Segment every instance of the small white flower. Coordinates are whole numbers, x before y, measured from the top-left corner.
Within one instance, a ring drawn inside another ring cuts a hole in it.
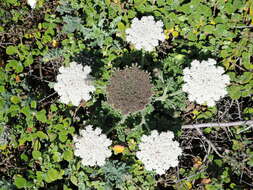
[[[66,104],[71,103],[76,106],[80,105],[81,100],[85,100],[86,101],[90,99],[91,98],[90,93],[91,92],[95,90],[95,88],[91,83],[91,78],[89,75],[91,68],[88,66],[83,67],[82,65],[75,63],[77,62],[72,62],[71,64],[70,62],[70,67],[60,67],[59,70],[60,74],[57,77],[57,81],[54,85],[54,88],[56,92],[60,95],[60,100],[61,102]]]
[[[165,40],[165,36],[163,32],[163,23],[160,21],[155,22],[153,16],[143,16],[140,21],[137,17],[132,20],[131,28],[126,29],[126,40],[134,45],[137,50],[139,50],[143,49],[146,51],[152,51],[155,47],[159,45],[159,41],[163,41]]]
[[[97,128],[94,131],[90,125],[85,128],[85,130],[81,130],[80,133],[81,136],[74,136],[75,149],[74,154],[82,159],[82,164],[85,166],[96,166],[96,165],[100,166],[104,165],[107,158],[111,156],[111,151],[108,147],[113,143],[103,134],[101,134],[101,129]]]
[[[36,6],[37,0],[27,0],[27,3],[33,10]]]
[[[216,101],[223,97],[227,94],[226,87],[229,84],[230,80],[228,75],[223,75],[224,71],[224,70],[221,66],[216,67],[216,61],[212,59],[208,59],[207,61],[203,61],[200,63],[199,61],[195,60],[191,63],[191,68],[185,68],[183,71],[184,76],[183,78],[185,83],[182,88],[183,90],[184,91],[188,93],[188,97],[190,101],[195,101],[199,104],[205,104],[205,103],[209,106],[214,106]]]
[[[160,134],[155,130],[153,130],[150,136],[143,135],[141,139],[141,143],[139,145],[139,149],[141,150],[136,153],[137,158],[141,160],[147,170],[155,170],[156,173],[160,175],[164,174],[170,167],[174,167],[178,165],[179,161],[178,160],[178,155],[179,157],[182,153],[182,149],[179,147],[179,143],[177,141],[173,141],[174,136],[173,132],[167,131],[168,132],[163,132]]]

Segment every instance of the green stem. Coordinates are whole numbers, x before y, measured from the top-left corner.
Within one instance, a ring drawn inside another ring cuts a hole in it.
[[[127,117],[127,115],[123,115],[122,119],[114,126],[109,129],[106,133],[106,135],[110,134],[116,127],[122,124],[126,121]]]
[[[141,58],[141,66],[144,67],[145,53],[143,49],[141,52],[142,53]]]
[[[150,128],[148,126],[145,121],[145,113],[143,112],[141,112],[141,117],[142,117],[140,125],[139,123],[140,128],[143,124],[144,125],[146,129],[150,132]]]
[[[157,101],[165,101],[168,97],[167,93],[168,89],[168,87],[167,85],[164,89],[163,94],[162,96],[155,99]]]
[[[169,97],[175,96],[180,94],[185,93],[181,90],[179,90],[173,93],[169,94],[167,94],[168,89],[167,85],[165,88],[162,96],[155,99],[157,101],[164,101]]]
[[[179,90],[175,92],[168,95],[169,96],[173,96],[178,95],[184,93],[182,90]]]

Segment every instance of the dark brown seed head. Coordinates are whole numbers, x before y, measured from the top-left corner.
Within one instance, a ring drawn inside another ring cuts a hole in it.
[[[109,104],[114,108],[120,110],[122,114],[127,114],[135,112],[144,109],[146,105],[150,102],[150,98],[152,95],[152,85],[150,82],[150,77],[149,73],[139,69],[137,65],[133,65],[132,67],[127,67],[122,70],[115,70],[112,75],[109,81],[109,84],[106,89],[107,93],[107,99]]]

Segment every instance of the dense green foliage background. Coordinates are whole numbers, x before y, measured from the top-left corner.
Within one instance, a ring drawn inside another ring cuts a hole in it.
[[[252,177],[253,157],[252,128],[245,126],[236,126],[228,128],[204,128],[203,133],[215,146],[221,158],[196,130],[179,130],[184,123],[227,122],[253,119],[253,2],[249,0],[105,0],[39,0],[35,9],[31,9],[24,0],[1,0],[0,5],[0,189],[68,189],[128,189],[132,190],[161,189],[205,189],[209,190],[234,189],[251,189],[253,182]],[[144,62],[141,68],[151,73],[155,94],[151,103],[143,112],[130,115],[124,123],[118,123],[122,116],[116,111],[111,109],[106,103],[105,88],[113,68],[121,68],[134,63],[139,63]],[[213,58],[225,68],[231,79],[227,97],[221,100],[216,107],[210,108],[188,102],[186,94],[170,95],[180,90],[182,83],[182,71],[193,59],[204,60]],[[141,135],[148,133],[148,129],[173,130],[176,134],[184,153],[177,168],[171,168],[164,177],[145,170],[141,162],[136,159],[135,155]],[[58,102],[58,97],[52,86],[61,65],[66,65],[71,61],[75,61],[92,67],[92,74],[96,80],[96,91],[93,95],[93,99],[77,108],[70,105],[64,105]],[[101,128],[117,144],[123,145],[125,149],[122,154],[115,154],[103,168],[81,166],[80,159],[73,156],[73,135],[78,133],[78,130],[84,127],[85,123]],[[125,29],[129,27],[133,18],[150,15],[163,22],[167,40],[158,47],[153,53],[145,53],[143,61],[141,53],[125,42]]]

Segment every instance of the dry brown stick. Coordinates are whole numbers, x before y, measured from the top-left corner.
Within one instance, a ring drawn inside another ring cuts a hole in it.
[[[235,122],[221,123],[210,123],[194,124],[184,125],[183,124],[182,129],[193,129],[198,128],[213,127],[229,127],[233,126],[246,125],[253,125],[253,120],[248,120],[246,121],[239,121]]]
[[[238,116],[240,120],[242,120],[241,113],[240,109],[241,111],[240,106],[240,104],[238,100],[236,100],[237,107],[238,111]]]
[[[212,146],[211,147],[214,151],[219,157],[223,158],[223,157],[218,151],[214,144],[208,139],[207,139],[199,128],[196,128],[199,134],[200,134],[203,139],[204,140],[210,145],[208,146]]]

